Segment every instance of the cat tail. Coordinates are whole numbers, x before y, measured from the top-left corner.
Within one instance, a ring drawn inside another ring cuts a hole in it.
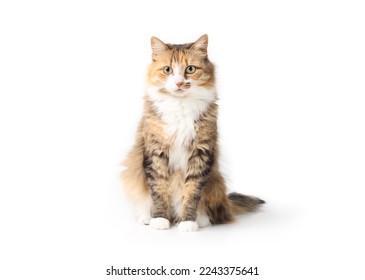
[[[237,215],[249,212],[253,212],[257,210],[261,205],[265,203],[265,201],[259,198],[238,193],[234,192],[229,194],[228,195],[228,201],[230,210],[233,215]]]
[[[137,133],[136,142],[132,149],[129,152],[126,158],[122,163],[123,170],[120,175],[121,182],[126,196],[134,205],[137,212],[141,209],[147,208],[143,205],[147,205],[151,204],[150,199],[149,189],[147,183],[143,166],[143,156],[144,144],[142,134],[142,122],[140,122],[139,127]]]

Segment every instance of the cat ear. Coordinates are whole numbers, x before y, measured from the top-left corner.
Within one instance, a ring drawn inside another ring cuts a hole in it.
[[[208,35],[207,34],[203,34],[199,39],[194,42],[190,49],[193,50],[200,52],[205,56],[207,56],[208,39]]]
[[[166,44],[156,37],[151,37],[151,46],[153,54],[153,56],[159,55],[161,53],[167,50],[168,50],[168,46]]]

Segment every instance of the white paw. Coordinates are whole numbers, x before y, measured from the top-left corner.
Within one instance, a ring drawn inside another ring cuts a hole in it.
[[[209,218],[205,213],[203,214],[198,213],[196,222],[197,222],[199,227],[201,228],[206,227],[211,225]]]
[[[149,215],[139,215],[137,218],[137,222],[140,224],[144,225],[148,225],[150,224],[151,216]]]
[[[161,230],[168,229],[170,226],[170,221],[164,218],[152,218],[150,221],[150,225],[152,228]]]
[[[178,227],[179,231],[186,232],[190,232],[197,231],[198,229],[198,223],[194,221],[183,221],[179,223]]]

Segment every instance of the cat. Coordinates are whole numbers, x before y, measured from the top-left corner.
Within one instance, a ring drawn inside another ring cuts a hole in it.
[[[218,112],[217,97],[215,85],[215,68],[208,58],[207,50],[208,44],[208,35],[203,35],[193,43],[181,44],[166,44],[156,37],[151,37],[152,61],[148,69],[146,94],[144,98],[144,112],[138,128],[135,145],[131,150],[123,163],[125,168],[121,175],[123,184],[126,192],[135,205],[138,222],[147,225],[155,229],[168,229],[173,223],[178,224],[178,229],[182,231],[196,231],[200,228],[215,224],[232,222],[235,215],[256,210],[264,201],[258,198],[237,193],[231,193],[227,195],[225,181],[219,170],[218,156],[219,152],[217,141],[218,136],[217,127],[217,116]]]

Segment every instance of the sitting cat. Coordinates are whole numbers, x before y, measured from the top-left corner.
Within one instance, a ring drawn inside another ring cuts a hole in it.
[[[180,231],[196,231],[200,227],[204,227],[212,224],[232,222],[234,215],[255,210],[259,205],[265,203],[261,199],[236,193],[231,193],[227,195],[225,181],[219,170],[217,137],[217,117],[218,111],[214,66],[209,60],[207,55],[208,35],[203,35],[193,43],[181,44],[177,45],[164,43],[156,37],[151,37],[152,55],[152,62],[148,69],[146,95],[144,99],[144,113],[139,125],[135,144],[124,162],[125,169],[122,173],[122,180],[126,191],[136,207],[139,222],[147,224],[156,229],[168,229],[171,223],[177,223]]]

